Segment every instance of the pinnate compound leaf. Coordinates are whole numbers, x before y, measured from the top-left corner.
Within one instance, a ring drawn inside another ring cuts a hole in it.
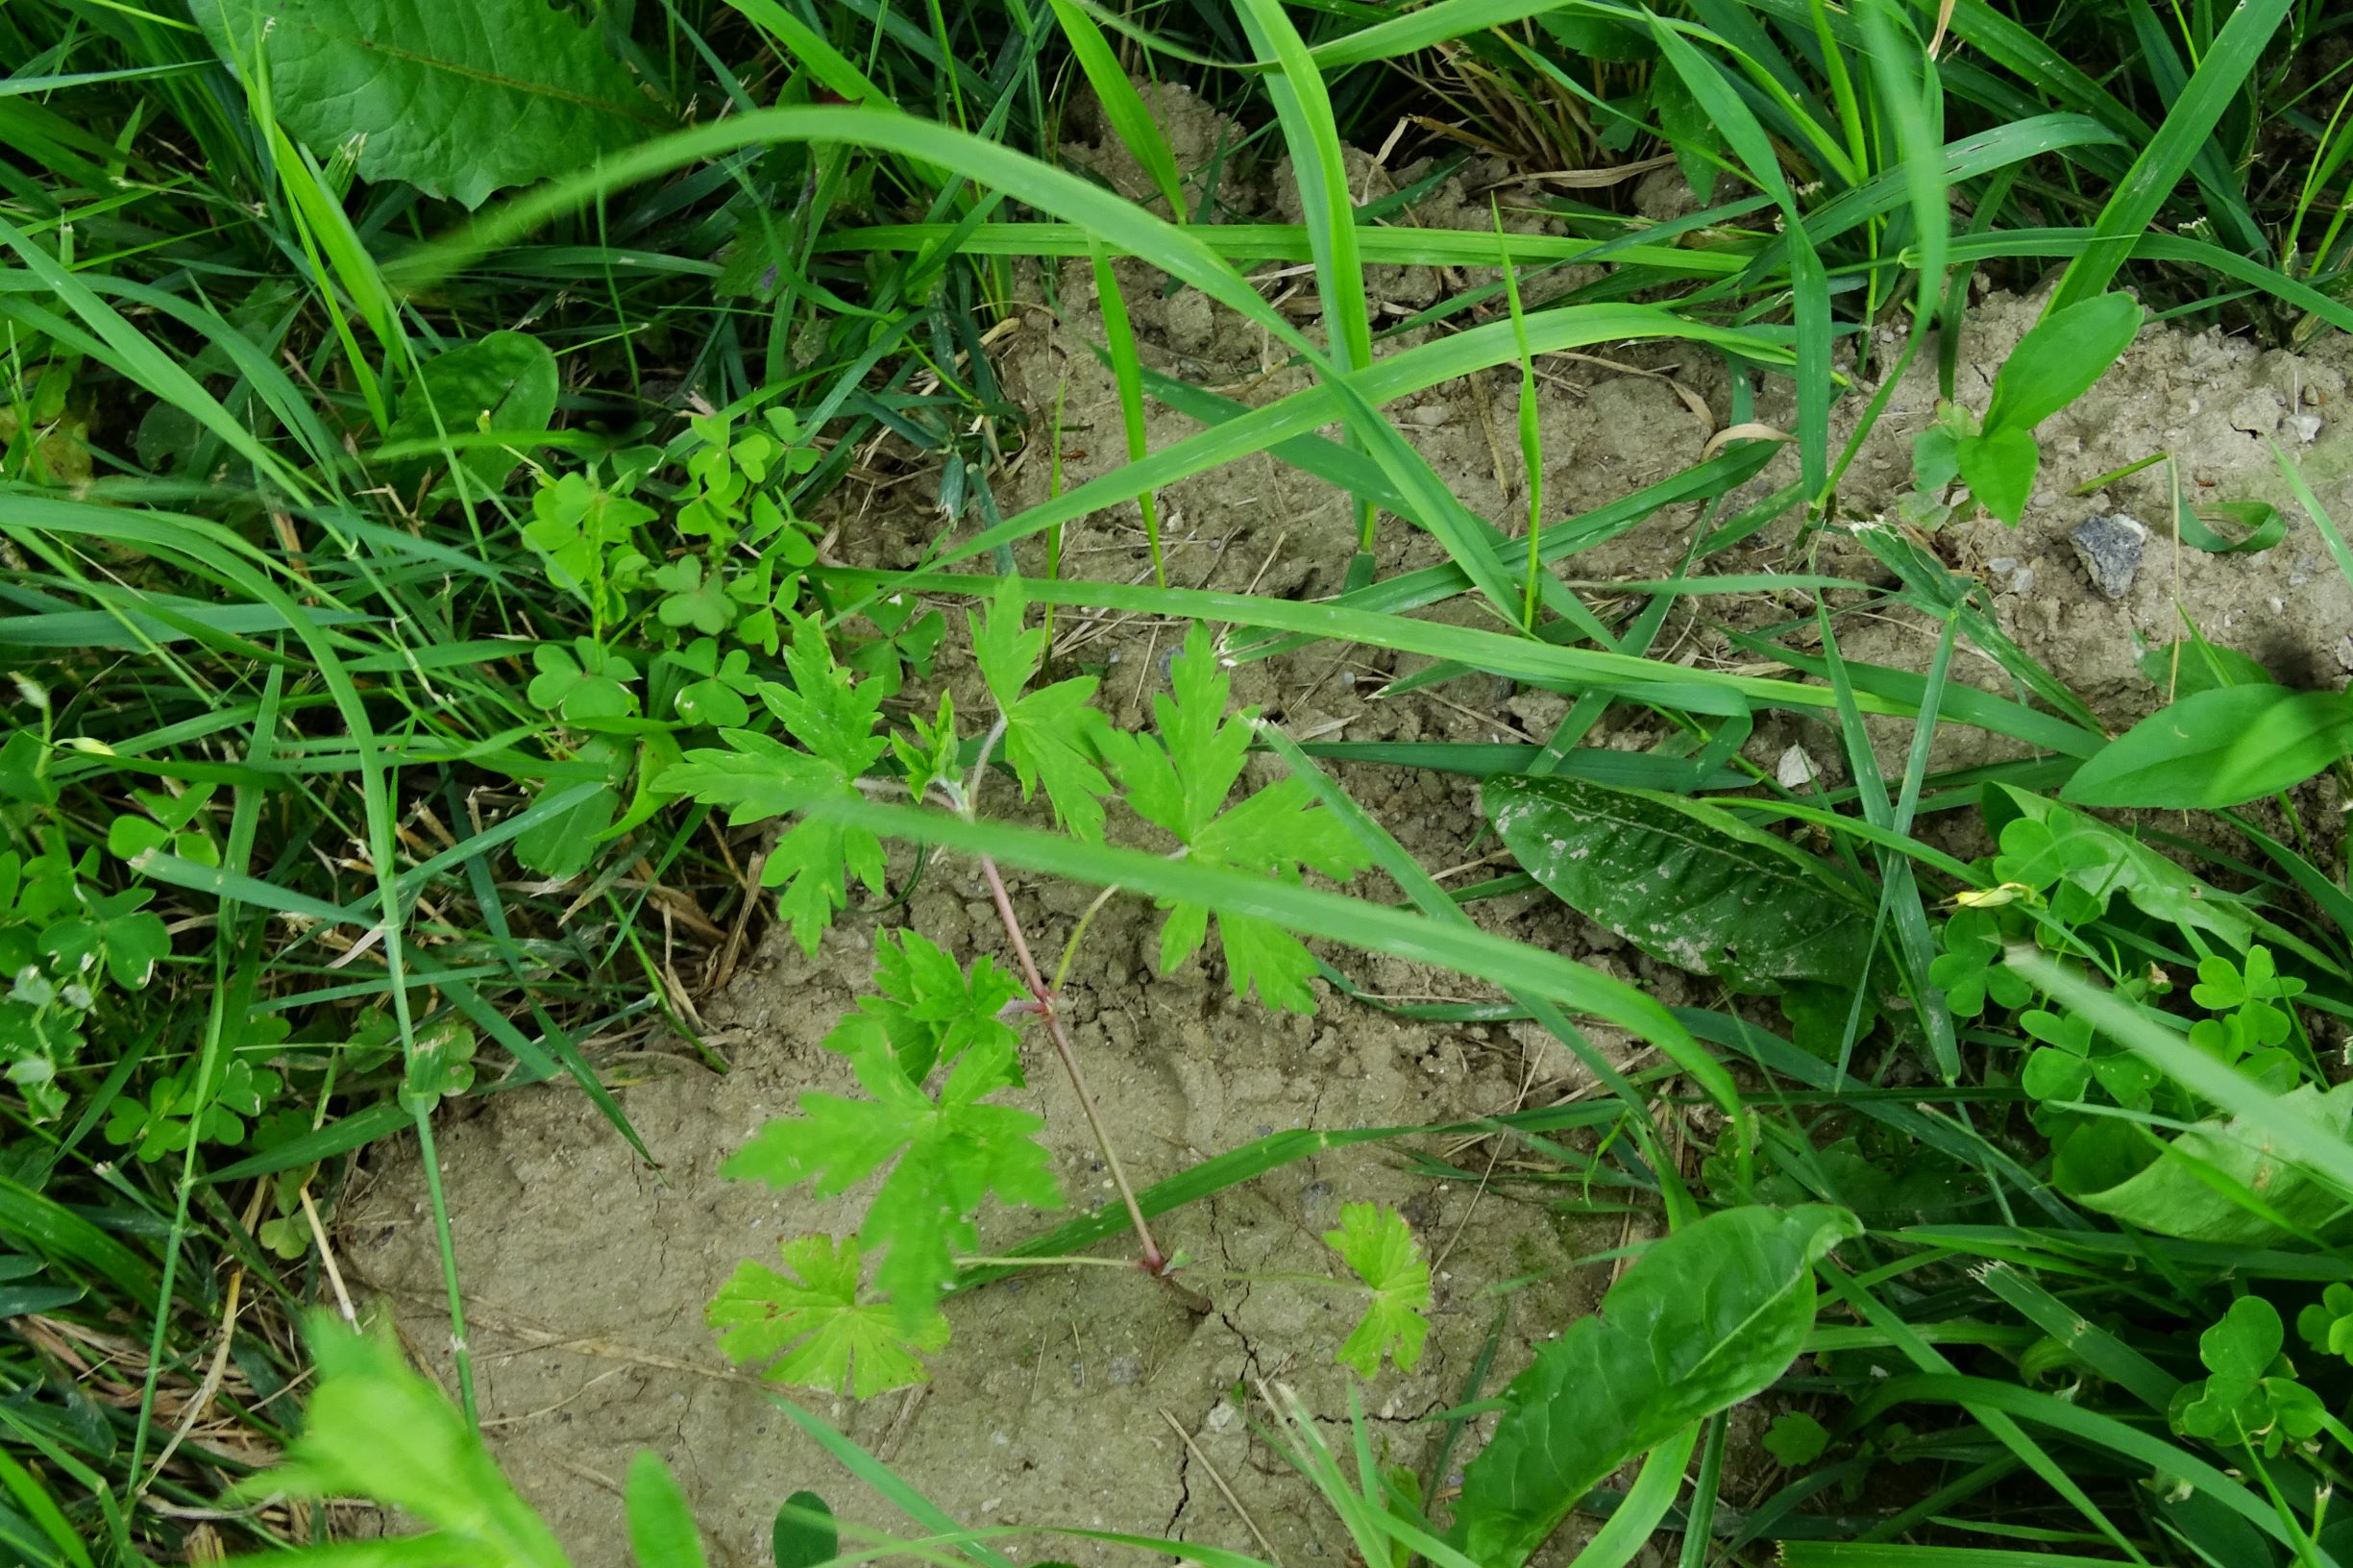
[[[2228,1190],[2242,1190],[2279,1217],[2309,1232],[2328,1222],[2343,1205],[2330,1184],[2314,1180],[2281,1155],[2260,1126],[2241,1116],[2200,1121],[2176,1136],[2155,1162],[2116,1186],[2076,1196],[2081,1206],[2162,1235],[2189,1240],[2252,1248],[2276,1246],[2294,1234],[2227,1194]],[[2290,1109],[2342,1139],[2353,1136],[2353,1083],[2325,1090],[2306,1083],[2281,1096]]]
[[[1307,870],[1343,880],[1371,862],[1369,854],[1341,821],[1316,803],[1312,788],[1302,778],[1285,777],[1224,810],[1249,751],[1255,709],[1226,718],[1231,687],[1205,628],[1196,623],[1171,667],[1172,692],[1155,697],[1157,737],[1103,729],[1097,742],[1132,810],[1178,839],[1193,861],[1298,883]],[[1244,996],[1254,988],[1268,1005],[1301,1014],[1313,1012],[1314,959],[1294,935],[1268,920],[1220,913],[1216,920],[1234,994]],[[1203,906],[1173,902],[1162,932],[1161,966],[1165,972],[1190,957],[1206,940],[1211,912]]]
[[[1377,1375],[1385,1352],[1401,1372],[1409,1372],[1418,1364],[1430,1326],[1425,1314],[1432,1302],[1431,1271],[1405,1219],[1398,1213],[1364,1202],[1342,1207],[1339,1227],[1322,1237],[1372,1293],[1372,1299],[1360,1322],[1337,1351],[1335,1359],[1368,1379]]]
[[[729,809],[729,822],[736,826],[791,814],[821,796],[856,796],[858,779],[889,746],[874,730],[883,692],[876,681],[856,682],[835,663],[820,627],[806,620],[797,622],[785,656],[792,686],[762,685],[761,699],[806,750],[795,750],[772,738],[743,730],[723,731],[726,748],[698,748],[661,773],[660,789]],[[872,892],[884,890],[885,863],[881,843],[870,832],[821,820],[805,820],[785,830],[767,857],[763,884],[783,889],[778,909],[805,952],[814,956],[819,941],[846,901],[845,875],[854,875]]]
[[[859,1398],[926,1381],[918,1352],[939,1352],[949,1339],[948,1322],[935,1311],[923,1312],[910,1326],[891,1304],[860,1301],[862,1251],[855,1238],[836,1244],[830,1237],[811,1234],[779,1244],[785,1272],[745,1261],[708,1305],[705,1321],[722,1331],[720,1348],[733,1360],[747,1364],[772,1360],[762,1375],[769,1380],[833,1394],[847,1393]]]
[[[692,1510],[670,1466],[650,1448],[635,1454],[626,1478],[625,1503],[631,1552],[637,1568],[705,1568],[706,1561]]]
[[[433,0],[193,0],[192,12],[215,50],[243,73],[266,72],[273,107],[287,128],[323,160],[347,144],[357,145],[356,171],[370,182],[398,179],[473,208],[501,187],[527,184],[581,167],[659,129],[664,120],[592,23],[540,0],[471,0],[463,6]]]
[[[2238,805],[2301,784],[2353,750],[2353,698],[2331,691],[2295,692],[2275,684],[2224,686],[2193,693],[2151,715],[2085,762],[2062,791],[2062,798],[2083,805],[2171,809],[2211,809]]]
[[[1483,1568],[1515,1568],[1537,1549],[1583,1496],[1620,1465],[1708,1415],[1754,1395],[1773,1384],[1802,1350],[1816,1315],[1813,1264],[1862,1227],[1845,1209],[1810,1206],[1788,1210],[1750,1207],[1714,1213],[1652,1245],[1605,1296],[1599,1313],[1580,1320],[1544,1348],[1505,1392],[1506,1413],[1486,1447],[1467,1467],[1451,1539]]]
[[[1496,775],[1483,786],[1483,805],[1499,837],[1525,870],[1557,897],[1657,959],[1696,973],[1720,976],[1738,989],[1771,992],[1791,981],[1817,981],[1851,988],[1869,967],[1871,910],[1834,884],[1827,869],[1803,852],[1712,807],[1557,776]]]
[[[973,1216],[986,1197],[1042,1210],[1063,1204],[1048,1152],[1036,1140],[1043,1119],[1015,1107],[978,1103],[982,1096],[1020,1081],[1017,1060],[1011,1041],[975,1042],[951,1066],[936,1101],[908,1077],[877,1032],[829,1043],[850,1051],[859,1081],[873,1098],[860,1101],[813,1091],[799,1097],[800,1117],[772,1119],[723,1167],[727,1177],[760,1179],[784,1188],[808,1180],[820,1195],[837,1195],[888,1165],[860,1230],[860,1241],[883,1254],[876,1281],[889,1294],[897,1328],[910,1338],[919,1335],[955,1272],[954,1252],[974,1247]]]

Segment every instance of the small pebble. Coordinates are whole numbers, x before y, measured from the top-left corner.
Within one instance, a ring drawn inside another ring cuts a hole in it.
[[[2290,422],[2300,441],[2311,444],[2320,432],[2324,422],[2319,415],[2308,413],[2300,413],[2293,416]]]
[[[2121,512],[2089,518],[2068,535],[2095,586],[2111,599],[2120,599],[2129,591],[2145,550],[2148,533],[2144,526]]]
[[[1820,771],[1802,747],[1793,744],[1781,754],[1777,767],[1777,780],[1785,790],[1798,791],[1809,788],[1820,775]]]
[[[1442,401],[1434,401],[1415,406],[1408,415],[1416,424],[1425,428],[1434,428],[1446,424],[1452,417],[1451,406]]]

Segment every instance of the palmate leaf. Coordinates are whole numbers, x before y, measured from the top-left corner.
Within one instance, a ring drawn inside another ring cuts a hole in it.
[[[369,181],[404,179],[427,193],[477,207],[493,191],[573,170],[660,130],[665,120],[593,26],[541,0],[472,0],[460,6],[430,0],[193,0],[192,12],[216,52],[246,73],[266,72],[272,105],[287,128],[323,159],[346,144],[356,145],[356,170]]]
[[[1022,986],[985,955],[976,958],[968,976],[951,955],[912,929],[895,936],[885,933],[877,945],[875,980],[881,994],[863,996],[828,1036],[825,1044],[853,1060],[878,1047],[892,1056],[908,1081],[921,1084],[937,1066],[953,1063],[975,1044],[1013,1051],[1017,1036],[1002,1015],[1007,1005],[1022,995]],[[1017,1056],[1012,1085],[1020,1084]]]
[[[821,796],[857,795],[857,780],[890,744],[873,732],[883,694],[878,681],[856,682],[835,663],[821,627],[805,619],[797,623],[784,655],[793,685],[762,684],[758,694],[805,752],[748,730],[723,730],[726,748],[698,748],[661,773],[659,788],[728,809],[731,826],[791,814]],[[871,891],[883,891],[885,871],[883,848],[871,832],[810,819],[786,829],[770,852],[763,874],[764,886],[782,888],[778,912],[810,955],[846,899],[845,874],[854,875]]]
[[[1078,838],[1100,840],[1105,817],[1102,799],[1113,791],[1097,763],[1099,735],[1108,727],[1091,703],[1098,682],[1095,676],[1073,677],[1032,692],[1024,691],[1043,661],[1048,633],[1042,628],[1022,628],[1023,604],[1016,584],[1008,579],[992,601],[985,617],[969,615],[976,661],[1005,724],[1002,748],[1027,800],[1042,786],[1059,824]]]
[[[1063,1200],[1045,1149],[1035,1139],[1043,1119],[1013,1107],[978,1103],[982,1096],[1018,1082],[1017,1061],[1010,1039],[977,1041],[953,1064],[936,1101],[907,1077],[877,1030],[836,1046],[848,1049],[868,1101],[813,1092],[799,1097],[800,1117],[771,1120],[723,1169],[729,1178],[755,1178],[784,1188],[809,1181],[821,1195],[839,1194],[888,1165],[860,1230],[861,1242],[885,1254],[876,1273],[904,1334],[919,1332],[955,1273],[953,1253],[975,1244],[972,1217],[985,1198],[1042,1209],[1060,1208]]]
[[[1360,1320],[1336,1354],[1336,1360],[1369,1379],[1377,1374],[1385,1352],[1401,1372],[1410,1372],[1419,1362],[1430,1326],[1425,1314],[1432,1302],[1431,1271],[1405,1219],[1397,1213],[1367,1203],[1343,1205],[1339,1228],[1324,1234],[1323,1239],[1372,1291],[1372,1299]]]
[[[1338,819],[1317,805],[1311,786],[1299,777],[1286,777],[1224,811],[1224,802],[1240,776],[1252,738],[1253,709],[1227,719],[1230,685],[1205,628],[1196,623],[1171,667],[1172,692],[1156,697],[1157,738],[1106,729],[1097,742],[1134,811],[1177,838],[1194,861],[1297,882],[1308,869],[1342,880],[1370,863],[1370,854]],[[1254,989],[1270,1006],[1300,1013],[1312,1013],[1314,960],[1298,939],[1275,923],[1254,917],[1219,914],[1219,935],[1233,991],[1239,997]],[[1180,965],[1205,943],[1212,911],[1200,904],[1173,903],[1162,932],[1161,964],[1164,972]]]
[[[910,1330],[893,1305],[859,1300],[862,1251],[858,1242],[813,1234],[779,1243],[786,1274],[750,1261],[744,1262],[706,1308],[706,1322],[722,1331],[720,1346],[730,1359],[747,1363],[773,1360],[761,1375],[771,1380],[824,1392],[863,1397],[926,1381],[918,1352],[939,1352],[949,1339],[949,1325],[935,1311],[922,1316]]]

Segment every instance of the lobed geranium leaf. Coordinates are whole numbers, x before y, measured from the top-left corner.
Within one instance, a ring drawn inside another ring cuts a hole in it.
[[[723,1331],[720,1348],[732,1359],[744,1363],[772,1362],[761,1375],[771,1380],[833,1394],[847,1393],[859,1398],[926,1381],[919,1352],[938,1352],[949,1340],[948,1323],[935,1311],[922,1314],[911,1327],[892,1305],[860,1300],[862,1250],[855,1238],[837,1243],[829,1237],[812,1234],[779,1243],[786,1273],[750,1261],[744,1262],[706,1308],[706,1322]]]
[[[1395,1212],[1367,1203],[1344,1204],[1339,1227],[1322,1237],[1372,1292],[1372,1298],[1360,1320],[1337,1351],[1335,1359],[1369,1379],[1377,1374],[1385,1352],[1401,1372],[1409,1372],[1418,1364],[1430,1327],[1426,1312],[1432,1302],[1431,1271],[1405,1219]]]

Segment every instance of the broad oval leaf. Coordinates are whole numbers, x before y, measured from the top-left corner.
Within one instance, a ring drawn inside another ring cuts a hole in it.
[[[2226,1194],[2225,1188],[2239,1188],[2289,1224],[2309,1231],[2325,1224],[2345,1207],[2345,1197],[2279,1156],[2271,1137],[2244,1116],[2203,1120],[2179,1134],[2157,1160],[2122,1183],[2077,1198],[2084,1207],[2167,1237],[2254,1248],[2272,1246],[2295,1233]],[[2325,1092],[2307,1083],[2280,1097],[2341,1139],[2353,1132],[2353,1084],[2339,1085]]]
[[[839,1531],[830,1507],[820,1495],[803,1489],[791,1494],[777,1511],[772,1530],[772,1556],[775,1568],[815,1568],[835,1558],[840,1553]]]
[[[2109,293],[2056,310],[2024,334],[1998,373],[1983,427],[1988,435],[2003,430],[2028,431],[2090,389],[2131,343],[2145,317],[2141,305],[2124,294]]]
[[[1506,1414],[1483,1451],[1467,1467],[1451,1538],[1483,1568],[1514,1568],[1538,1548],[1587,1491],[1626,1461],[1699,1420],[1758,1393],[1777,1380],[1802,1348],[1816,1312],[1813,1264],[1862,1226],[1843,1208],[1809,1206],[1789,1210],[1751,1207],[1712,1214],[1652,1245],[1605,1296],[1598,1315],[1581,1319],[1544,1348],[1505,1392]]]
[[[1984,434],[1962,437],[1955,445],[1954,454],[1958,472],[1973,499],[2007,526],[2018,527],[2030,497],[2040,462],[2039,445],[2023,428],[1989,429]]]
[[[1714,807],[1558,776],[1496,775],[1483,786],[1483,804],[1499,836],[1527,871],[1562,900],[1662,962],[1751,991],[1773,992],[1797,979],[1851,985],[1869,967],[1871,910],[1843,893],[1814,858]]]
[[[2241,804],[2302,783],[2353,750],[2353,698],[2335,692],[2296,692],[2275,685],[2243,685],[2195,692],[2150,716],[2086,761],[2061,792],[2063,799],[2084,805],[2173,809],[2217,808]]]
[[[520,432],[544,430],[554,412],[558,391],[558,370],[551,350],[526,332],[502,329],[423,361],[385,433],[387,443],[433,442],[485,429]],[[512,472],[519,459],[514,452],[502,447],[467,449],[459,457],[479,489],[496,491]],[[395,469],[395,481],[405,489],[429,469],[441,466],[435,458],[402,461]]]
[[[665,122],[594,26],[541,0],[473,0],[454,6],[429,0],[193,0],[192,12],[215,50],[248,77],[266,71],[272,107],[287,128],[323,159],[344,145],[356,145],[356,171],[370,182],[399,179],[474,208],[497,190],[576,169],[662,129]]]

